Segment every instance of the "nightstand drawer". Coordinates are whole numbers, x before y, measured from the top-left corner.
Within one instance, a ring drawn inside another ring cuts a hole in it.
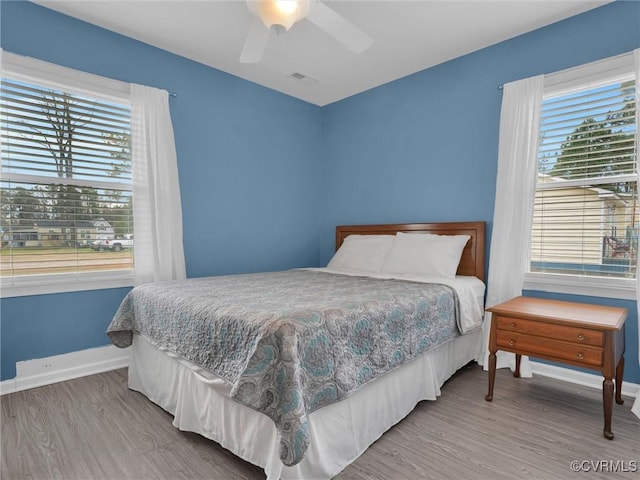
[[[585,345],[574,344],[558,340],[499,330],[498,329],[496,340],[498,346],[506,350],[516,351],[534,356],[538,354],[544,357],[566,360],[593,366],[601,366],[603,363],[603,349]]]
[[[540,321],[534,321],[511,317],[497,316],[497,328],[501,330],[539,336],[581,344],[597,346],[599,347],[604,345],[604,332],[577,327],[547,323]]]

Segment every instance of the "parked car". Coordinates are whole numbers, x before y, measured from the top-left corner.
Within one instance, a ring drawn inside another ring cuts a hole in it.
[[[133,234],[125,234],[122,238],[108,239],[98,239],[92,242],[91,246],[94,250],[99,251],[107,250],[120,251],[126,248],[133,248]]]

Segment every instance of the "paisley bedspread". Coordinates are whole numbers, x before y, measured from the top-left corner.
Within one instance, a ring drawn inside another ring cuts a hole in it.
[[[121,348],[130,345],[135,332],[226,379],[232,385],[231,398],[269,416],[274,422],[280,434],[280,458],[285,465],[294,465],[302,459],[309,444],[308,415],[320,407],[343,399],[374,378],[407,362],[434,347],[460,334],[457,327],[459,304],[455,290],[447,285],[341,275],[304,270],[213,277],[147,284],[135,288],[126,296],[107,331],[113,343]]]

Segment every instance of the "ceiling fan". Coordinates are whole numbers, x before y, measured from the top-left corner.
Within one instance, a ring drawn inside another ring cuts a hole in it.
[[[255,63],[260,62],[269,39],[269,34],[272,27],[279,33],[283,33],[291,28],[293,24],[305,18],[310,21],[340,42],[355,53],[363,53],[373,42],[372,38],[335,11],[318,0],[246,0],[248,8],[255,17],[247,35],[240,57],[240,63]]]

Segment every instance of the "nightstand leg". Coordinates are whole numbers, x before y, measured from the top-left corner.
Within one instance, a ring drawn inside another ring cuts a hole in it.
[[[521,358],[521,354],[517,354],[516,352],[515,357],[515,366],[514,377],[519,378],[521,377],[520,372]]]
[[[603,382],[603,396],[604,418],[604,429],[603,433],[605,438],[612,440],[614,436],[611,430],[612,411],[612,407],[614,392],[614,385],[612,379],[606,377]]]
[[[623,404],[624,402],[621,396],[622,383],[623,379],[624,367],[624,356],[622,355],[618,363],[616,368],[615,391],[615,399],[617,404]]]
[[[493,392],[495,380],[496,362],[496,352],[491,352],[489,356],[489,367],[488,374],[489,388],[488,393],[485,397],[485,401],[492,401],[493,396]]]

